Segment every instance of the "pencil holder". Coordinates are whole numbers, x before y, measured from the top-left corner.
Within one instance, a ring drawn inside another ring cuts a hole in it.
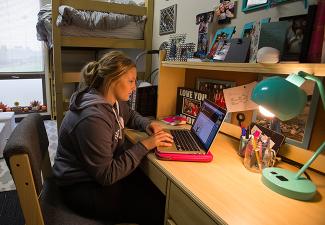
[[[243,152],[244,152],[244,158],[243,163],[245,167],[249,170],[253,172],[261,173],[264,168],[275,166],[274,165],[276,159],[276,155],[275,151],[268,146],[268,145],[254,139],[254,137],[251,137],[247,143]]]

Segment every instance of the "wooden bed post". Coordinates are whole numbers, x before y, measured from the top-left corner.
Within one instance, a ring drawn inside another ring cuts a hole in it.
[[[145,27],[144,35],[145,45],[145,51],[152,50],[152,43],[153,27],[154,7],[154,0],[145,0],[145,4],[146,8],[147,19]],[[152,70],[152,55],[147,54],[146,57],[145,75],[145,79],[147,77],[149,77],[151,81],[150,75]]]
[[[60,4],[60,0],[52,0],[52,29],[53,51],[53,70],[54,74],[53,79],[55,86],[55,91],[54,101],[55,99],[54,111],[56,115],[57,125],[58,129],[60,127],[63,117],[63,95],[62,74],[61,52],[61,33],[59,28],[56,24],[56,22],[58,15],[58,9]]]

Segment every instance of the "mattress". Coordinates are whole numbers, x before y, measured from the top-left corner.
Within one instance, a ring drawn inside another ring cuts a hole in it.
[[[77,10],[68,6],[59,6],[59,15],[56,24],[61,28],[61,35],[65,36],[82,37],[100,37],[105,38],[128,39],[137,39],[139,40],[144,39],[144,29],[146,17],[132,16],[121,14]],[[37,30],[37,39],[46,43],[48,47],[52,47],[52,18],[51,5],[47,4],[42,8],[38,14],[38,21],[36,26]]]

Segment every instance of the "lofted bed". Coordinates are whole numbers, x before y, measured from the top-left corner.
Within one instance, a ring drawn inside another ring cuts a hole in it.
[[[68,103],[64,100],[63,91],[63,87],[65,83],[78,82],[80,81],[79,71],[65,73],[62,69],[62,63],[61,54],[62,48],[103,48],[136,49],[151,50],[152,46],[153,5],[153,0],[145,0],[144,6],[140,6],[131,4],[122,4],[114,3],[102,0],[52,0],[52,33],[50,73],[52,106],[52,114],[56,119],[59,128],[63,118],[65,109]],[[142,33],[136,33],[131,36],[131,30],[135,30],[130,25],[126,26],[125,29],[120,31],[112,30],[111,34],[108,34],[97,29],[88,29],[89,33],[77,34],[73,34],[74,26],[64,30],[63,26],[57,26],[57,20],[60,16],[59,7],[68,6],[73,8],[82,12],[89,11],[96,11],[106,13],[125,14],[135,16],[145,17]],[[146,78],[151,71],[151,64],[152,60],[150,55],[146,55],[145,62],[145,76]],[[92,35],[93,33],[97,35]]]

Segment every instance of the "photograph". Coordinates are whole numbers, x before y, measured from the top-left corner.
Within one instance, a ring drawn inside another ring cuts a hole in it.
[[[284,17],[279,18],[279,21],[286,21],[290,22],[290,25],[287,31],[286,39],[285,42],[285,46],[282,58],[282,60],[291,61],[299,61],[302,47],[303,40],[305,35],[309,35],[306,32],[308,24],[308,20],[307,15],[296,15],[298,16]]]
[[[218,44],[215,54],[213,56],[213,60],[220,61],[224,61],[224,59],[225,59],[228,52],[230,48],[230,44],[232,44],[226,40],[220,40],[218,43]]]
[[[219,106],[225,109],[226,109],[226,104],[223,92],[223,89],[233,87],[237,84],[235,82],[231,81],[216,80],[212,79],[198,78],[196,84],[196,86],[197,90],[202,91],[207,93],[208,97],[208,99],[212,101]],[[231,114],[229,113],[228,112],[225,121],[230,123],[231,119]]]
[[[183,98],[182,113],[183,114],[190,116],[192,116],[196,117],[199,111],[201,104],[201,102],[200,101],[188,98]]]
[[[223,0],[225,1],[220,2],[220,4],[216,9],[216,19],[219,24],[226,24],[231,22],[231,19],[235,17],[235,14],[236,2],[234,2]]]
[[[176,60],[177,58],[177,49],[179,48],[180,44],[182,44],[184,43],[186,38],[186,34],[171,34],[169,38],[169,45],[167,49],[166,60]]]
[[[307,95],[307,102],[305,107],[299,115],[294,118],[287,121],[279,121],[279,125],[276,126],[280,128],[280,132],[286,137],[286,142],[293,145],[303,148],[308,148],[314,120],[315,114],[317,109],[317,105],[319,97],[319,92],[314,82],[309,80],[308,80],[300,87],[305,91]],[[255,113],[254,119],[256,123],[267,128],[271,128],[272,118],[264,117],[257,109]]]
[[[211,43],[211,46],[208,52],[207,57],[207,58],[212,59],[216,52],[218,48],[219,44],[223,44],[224,43],[219,43],[219,41],[229,39],[231,39],[232,36],[235,31],[235,27],[227,27],[222,29],[217,30],[215,35]]]
[[[206,33],[199,33],[198,36],[198,40],[196,56],[200,58],[205,57],[207,53],[208,49],[208,34]]]

